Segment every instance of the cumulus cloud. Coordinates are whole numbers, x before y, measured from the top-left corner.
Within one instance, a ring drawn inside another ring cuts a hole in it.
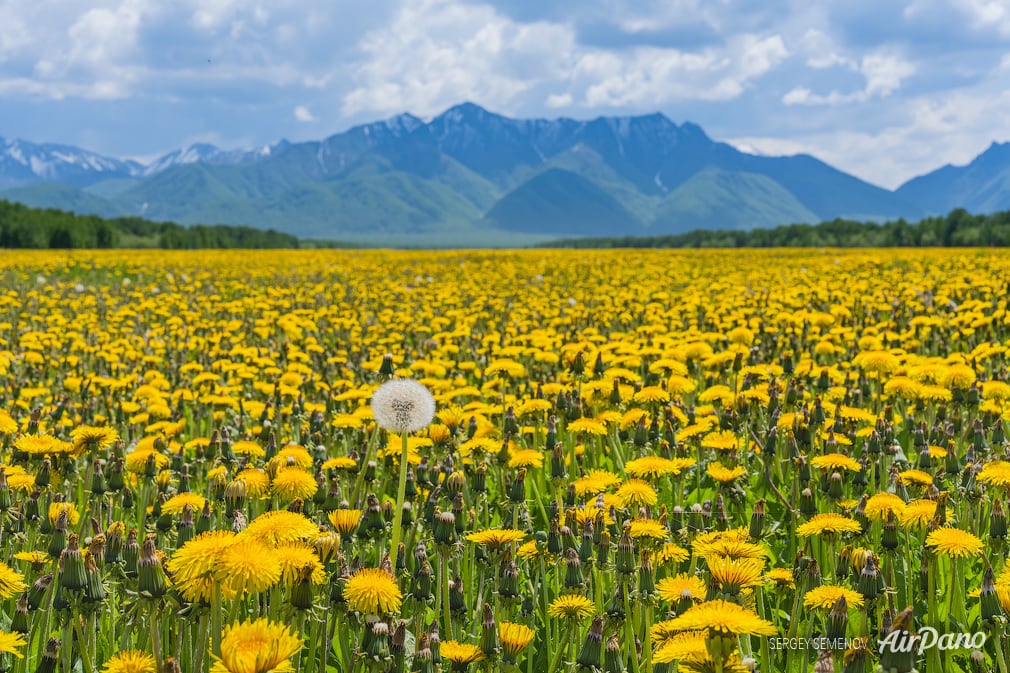
[[[296,121],[304,123],[308,123],[316,121],[316,118],[308,107],[304,105],[296,105],[293,111],[293,115]]]

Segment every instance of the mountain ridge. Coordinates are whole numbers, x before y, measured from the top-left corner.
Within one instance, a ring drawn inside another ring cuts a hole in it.
[[[729,223],[730,228],[765,227],[853,216],[875,219],[916,218],[942,211],[937,207],[962,198],[987,209],[1010,201],[1010,145],[992,144],[988,157],[973,167],[948,167],[916,177],[893,192],[850,175],[810,155],[770,156],[753,154],[709,137],[701,126],[691,122],[675,123],[661,113],[586,119],[514,119],[469,103],[461,103],[426,121],[408,113],[356,126],[320,140],[276,143],[251,150],[227,150],[199,143],[167,153],[147,164],[110,158],[69,146],[0,140],[0,196],[39,206],[110,215],[135,215],[190,224],[229,224],[276,228],[299,236],[364,240],[389,236],[442,237],[484,233],[571,236],[582,229],[595,235],[668,234]],[[960,191],[952,196],[940,188],[948,184]],[[599,213],[610,213],[612,225],[597,217]]]

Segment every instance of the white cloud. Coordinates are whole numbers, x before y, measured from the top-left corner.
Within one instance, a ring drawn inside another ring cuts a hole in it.
[[[835,105],[866,102],[872,98],[883,98],[892,95],[900,88],[902,81],[916,73],[915,65],[897,55],[879,52],[868,54],[861,59],[857,67],[848,59],[836,56],[835,61],[857,70],[864,77],[864,88],[846,93],[834,90],[826,94],[819,94],[804,86],[793,87],[782,98],[782,102],[787,105]]]
[[[570,106],[574,100],[570,93],[563,93],[561,94],[550,94],[546,100],[546,105],[550,108],[562,108]]]
[[[304,105],[298,105],[293,109],[293,114],[296,121],[303,123],[309,123],[317,120],[308,107]]]

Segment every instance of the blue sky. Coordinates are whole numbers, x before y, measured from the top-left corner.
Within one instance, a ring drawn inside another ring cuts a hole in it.
[[[114,156],[150,157],[193,142],[210,142],[226,148],[250,147],[288,140],[319,139],[358,123],[408,111],[427,118],[464,99],[511,116],[586,118],[662,111],[675,122],[694,121],[714,138],[768,154],[807,152],[886,188],[947,163],[964,164],[994,141],[1010,141],[1010,0],[511,0],[107,0],[0,0],[0,137],[70,143]]]

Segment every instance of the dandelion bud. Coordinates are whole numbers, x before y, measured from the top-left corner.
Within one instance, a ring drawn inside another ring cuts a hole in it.
[[[602,644],[603,616],[597,615],[593,620],[581,649],[577,658],[577,663],[580,668],[592,670],[600,667],[602,655]]]
[[[755,502],[751,518],[749,532],[749,538],[756,540],[760,540],[763,535],[763,528],[765,517],[765,499],[759,499]]]
[[[449,588],[449,595],[450,611],[454,613],[465,613],[467,609],[462,578],[457,574],[450,583]]]
[[[988,673],[988,670],[986,666],[985,654],[979,650],[973,650],[969,657],[969,661],[972,673]]]
[[[393,354],[385,353],[382,359],[379,370],[380,377],[391,378],[394,374]]]
[[[561,553],[562,549],[562,540],[558,521],[556,518],[551,521],[547,537],[547,549],[548,553],[556,555]]]
[[[312,577],[313,571],[313,566],[307,565],[301,569],[291,588],[290,597],[291,606],[297,610],[307,610],[312,608],[314,596]]]
[[[869,530],[870,526],[870,522],[865,512],[865,509],[868,498],[866,494],[863,494],[860,499],[853,513],[853,519],[861,525],[863,531]]]
[[[474,477],[471,483],[471,491],[476,495],[485,494],[487,491],[487,472],[488,468],[486,464],[482,462],[477,467],[474,473]]]
[[[494,616],[494,610],[489,603],[484,603],[482,619],[482,630],[481,634],[480,647],[486,658],[493,661],[497,656],[501,649],[498,628]]]
[[[508,491],[508,497],[511,502],[515,504],[525,503],[526,499],[526,490],[525,486],[526,468],[520,468],[515,479],[512,483]]]
[[[878,594],[878,573],[873,556],[868,556],[862,570],[855,589],[868,600],[873,600]]]
[[[615,590],[610,602],[607,607],[606,613],[609,618],[615,621],[622,621],[626,615],[625,610],[624,587],[620,581],[615,583]]]
[[[91,553],[89,553],[85,561],[85,567],[86,581],[83,600],[88,604],[98,604],[105,600],[105,591],[101,573],[96,562],[96,556]]]
[[[799,508],[802,515],[806,517],[812,517],[818,513],[817,505],[812,490],[809,488],[804,488],[800,494],[800,499]]]
[[[135,503],[135,498],[134,494],[132,490],[128,488],[124,488],[122,496],[122,507],[124,511],[129,511],[133,510]]]
[[[105,558],[105,563],[110,564],[118,563],[122,561],[123,542],[123,535],[124,525],[120,522],[115,522],[109,527],[106,539],[104,558]]]
[[[702,532],[705,528],[704,513],[701,505],[697,503],[692,505],[688,518],[688,526],[690,531],[695,532]]]
[[[61,585],[65,590],[78,591],[84,589],[86,582],[85,570],[83,557],[79,545],[77,533],[69,533],[67,545],[59,556],[60,580]]]
[[[56,673],[58,666],[61,641],[57,638],[52,637],[48,640],[40,662],[36,668],[35,673]]]
[[[432,660],[432,652],[428,643],[428,634],[422,633],[417,639],[417,644],[415,653],[413,659],[413,666],[415,673],[434,673],[435,666]]]
[[[11,623],[11,632],[27,635],[30,631],[30,616],[27,592],[21,594],[17,602],[14,614]]]
[[[581,589],[584,585],[584,581],[581,569],[581,563],[577,552],[572,548],[568,548],[566,555],[566,572],[564,580],[564,586],[566,590],[576,590]]]
[[[843,640],[846,636],[848,621],[848,615],[847,602],[844,596],[840,596],[829,613],[827,621],[826,637],[830,640]]]
[[[555,444],[550,453],[551,458],[550,469],[551,479],[556,482],[564,482],[567,478],[567,473],[563,448],[561,444]]]
[[[625,664],[621,646],[616,632],[609,637],[605,648],[603,669],[604,673],[625,673]]]
[[[629,575],[635,572],[636,567],[635,552],[634,544],[627,527],[623,533],[621,538],[618,543],[615,561],[615,568],[619,574]]]
[[[167,592],[167,581],[161,561],[157,555],[154,535],[150,535],[145,540],[138,563],[138,590],[141,594],[145,594],[158,599]]]
[[[432,653],[432,660],[436,666],[441,664],[442,660],[440,652],[440,633],[437,619],[434,619],[430,625],[427,634],[429,642],[429,646]]]
[[[456,541],[455,516],[450,512],[441,512],[436,515],[433,536],[435,544],[444,546],[453,545]]]
[[[984,572],[980,595],[981,613],[981,617],[984,621],[993,622],[999,617],[1003,616],[1003,610],[994,583],[994,574],[991,567],[987,567]]]
[[[596,548],[596,563],[598,567],[605,567],[609,561],[609,554],[611,543],[611,537],[610,532],[605,529],[600,533],[599,542]]]
[[[380,620],[372,622],[370,628],[367,622],[365,626],[366,634],[370,634],[370,638],[364,639],[361,645],[366,657],[376,662],[381,662],[390,658],[389,639],[389,628],[387,623]]]
[[[579,560],[584,564],[591,563],[593,557],[594,535],[594,525],[592,521],[588,520],[583,527],[581,544],[578,551]]]
[[[498,592],[501,597],[507,599],[514,599],[519,597],[519,571],[518,567],[512,559],[510,553],[508,551],[502,560],[502,567],[499,575]]]
[[[37,488],[44,490],[50,484],[51,478],[52,467],[50,459],[46,458],[43,462],[41,469],[38,472],[35,477],[34,483]]]
[[[880,654],[880,665],[884,670],[899,673],[911,673],[915,668],[915,662],[918,652],[916,647],[892,647],[881,648]],[[913,625],[913,609],[908,607],[896,616],[888,634],[892,642],[901,643],[912,637]]]
[[[656,593],[655,586],[655,570],[651,558],[651,554],[649,550],[642,550],[640,557],[638,595],[644,597],[649,597]]]
[[[991,538],[998,539],[1006,538],[1008,530],[1006,515],[1002,503],[1002,498],[998,497],[994,501],[990,519],[989,534]]]
[[[887,521],[884,521],[881,539],[881,547],[886,550],[891,551],[897,549],[899,543],[896,518],[893,511],[889,511]]]
[[[236,510],[240,510],[244,509],[247,496],[247,486],[244,479],[235,479],[228,484],[225,488],[224,495],[226,506],[226,514],[228,518],[232,518],[230,513]]]
[[[429,601],[433,596],[433,573],[430,565],[427,560],[423,560],[417,568],[414,574],[412,595],[416,601],[423,602]]]
[[[48,573],[39,577],[27,591],[28,606],[31,611],[35,611],[42,605],[45,593],[55,577],[52,573]]]
[[[123,546],[123,558],[127,577],[133,578],[137,577],[138,564],[140,556],[140,546],[137,540],[138,534],[136,529],[131,529],[128,535],[126,542]]]

